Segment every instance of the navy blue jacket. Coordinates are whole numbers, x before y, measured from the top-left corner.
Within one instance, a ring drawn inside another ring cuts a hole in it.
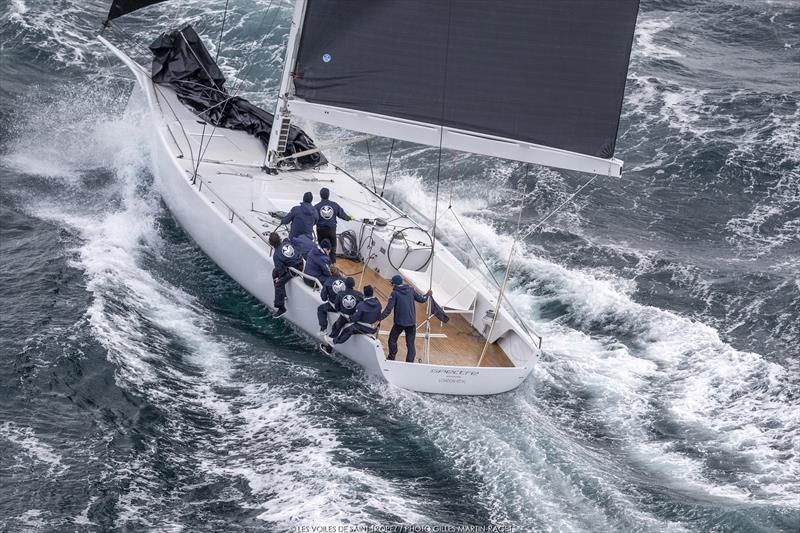
[[[394,309],[394,324],[401,326],[416,326],[416,309],[415,302],[425,303],[428,299],[427,295],[420,295],[411,287],[407,285],[396,285],[393,289],[388,301],[386,307],[381,314],[381,319],[385,319]]]
[[[288,267],[292,267],[301,270],[303,265],[301,256],[291,243],[289,239],[284,239],[279,246],[274,249],[273,258],[274,265],[279,275],[284,275],[287,271]]]
[[[291,239],[291,242],[295,249],[300,255],[302,257],[306,259],[311,250],[315,248],[316,245],[311,237],[306,234],[301,234]]]
[[[337,217],[347,221],[352,219],[341,207],[338,203],[327,199],[323,199],[314,206],[318,214],[317,227],[322,228],[335,228],[337,225]]]
[[[337,311],[346,315],[352,315],[355,311],[358,303],[364,300],[363,294],[359,291],[354,289],[345,289],[345,290],[337,294],[335,304]]]
[[[368,324],[373,324],[381,319],[381,303],[374,297],[370,297],[357,304],[356,311],[348,318],[352,322],[360,322]]]
[[[331,276],[330,267],[331,263],[330,256],[322,250],[319,246],[315,246],[309,253],[306,259],[306,263],[304,273],[317,278],[323,283]]]
[[[311,238],[313,235],[313,227],[318,218],[317,210],[309,203],[303,202],[297,206],[293,206],[289,213],[281,219],[281,224],[287,224],[291,223],[289,237],[292,238],[302,234],[306,234]]]
[[[345,282],[345,278],[341,276],[330,276],[325,282],[321,291],[320,295],[323,302],[327,301],[333,303],[335,303],[336,295],[346,289]]]

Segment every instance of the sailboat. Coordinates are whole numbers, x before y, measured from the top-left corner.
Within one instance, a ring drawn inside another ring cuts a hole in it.
[[[373,287],[383,305],[392,291],[389,280],[397,274],[422,294],[430,290],[449,320],[436,319],[428,303],[417,305],[417,362],[404,362],[402,346],[397,360],[387,359],[387,326],[381,325],[375,335],[358,334],[334,350],[395,386],[419,392],[458,395],[500,394],[520,386],[535,367],[543,342],[506,297],[514,247],[501,280],[493,272],[465,266],[436,233],[439,211],[420,221],[328,160],[296,124],[300,120],[323,123],[363,134],[432,146],[441,151],[460,151],[604,176],[620,177],[623,165],[614,153],[639,0],[506,0],[496,3],[479,0],[406,1],[344,0],[296,0],[275,112],[254,111],[263,120],[254,129],[249,118],[221,119],[216,112],[240,101],[223,89],[219,71],[191,27],[165,35],[151,50],[172,46],[185,51],[180,61],[171,56],[155,61],[152,70],[140,65],[102,35],[98,38],[131,70],[137,83],[130,104],[145,107],[152,130],[152,168],[165,204],[187,233],[217,265],[266,306],[273,308],[273,251],[266,236],[280,226],[280,215],[298,203],[305,192],[327,187],[353,220],[338,223],[339,234],[356,235],[354,253],[336,261],[345,274]],[[316,311],[320,303],[320,282],[297,269],[287,287],[286,320],[318,342]],[[205,85],[199,88],[165,81],[164,73],[179,79],[185,61],[198,60]],[[106,25],[129,12],[164,0],[113,0]]]

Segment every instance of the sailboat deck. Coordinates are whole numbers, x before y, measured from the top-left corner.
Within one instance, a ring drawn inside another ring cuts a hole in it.
[[[447,338],[435,337],[430,339],[430,364],[461,366],[476,366],[484,346],[485,340],[463,316],[450,313],[450,321],[445,325],[435,318],[431,320],[431,333],[446,334]],[[360,289],[364,285],[372,285],[375,291],[375,296],[385,305],[392,290],[390,282],[382,277],[371,269],[367,267]],[[487,348],[481,367],[513,367],[514,365],[498,344],[492,343]],[[343,272],[359,281],[365,264],[340,258],[336,263]],[[425,326],[419,327],[416,340],[417,361],[429,362],[425,359],[426,350],[426,340],[422,335],[425,331]],[[424,323],[427,315],[427,304],[417,304],[417,316],[418,326]],[[404,360],[406,351],[404,337],[399,340],[397,360]],[[388,353],[388,335],[383,334],[378,336],[386,353]],[[390,329],[391,317],[381,324],[381,330],[386,331]]]

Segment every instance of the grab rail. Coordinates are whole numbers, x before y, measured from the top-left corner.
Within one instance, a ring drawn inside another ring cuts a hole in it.
[[[301,271],[300,271],[293,267],[288,267],[290,272],[292,272],[304,278],[305,279],[313,281],[316,286],[320,291],[323,287],[321,283],[318,278],[308,275]]]

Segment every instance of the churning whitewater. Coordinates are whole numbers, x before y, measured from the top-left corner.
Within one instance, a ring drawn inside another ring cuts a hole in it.
[[[797,531],[800,527],[800,96],[800,7],[795,1],[642,1],[617,148],[627,167],[620,179],[603,178],[525,241],[512,275],[512,300],[545,341],[539,364],[519,390],[493,397],[445,397],[411,393],[368,378],[345,358],[322,356],[307,338],[278,319],[214,265],[186,235],[163,205],[150,168],[146,117],[124,114],[133,82],[95,39],[107,10],[106,2],[12,0],[1,8],[0,197],[0,531],[291,531],[297,527],[348,524],[513,525],[516,531]],[[439,205],[449,205],[501,277],[522,195],[524,224],[533,225],[584,183],[587,176],[539,168],[525,179],[521,164],[446,152]],[[230,84],[267,109],[274,105],[292,4],[287,0],[231,0],[218,58]],[[174,0],[131,15],[124,29],[106,32],[143,64],[150,64],[144,47],[164,29],[191,23],[216,55],[225,2]],[[400,206],[426,214],[434,212],[437,150],[397,142],[387,180],[389,193]],[[362,143],[326,151],[327,157],[367,182],[385,170],[390,141],[375,141],[369,157]],[[437,230],[453,249],[471,247],[455,217],[443,214]],[[349,134],[319,125],[310,134],[322,144]]]

